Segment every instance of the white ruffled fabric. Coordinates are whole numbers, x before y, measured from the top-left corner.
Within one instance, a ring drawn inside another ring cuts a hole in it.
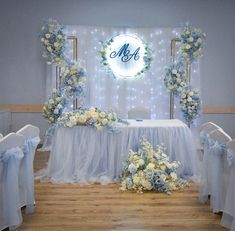
[[[26,213],[33,213],[34,209],[34,175],[33,164],[35,152],[37,146],[40,141],[40,137],[36,137],[31,139],[26,140],[23,149],[24,156],[21,163],[19,173],[19,187],[20,197],[21,207],[26,206]]]
[[[202,167],[202,172],[200,184],[200,194],[199,198],[201,203],[206,203],[209,194],[211,196],[210,200],[211,204],[211,208],[214,212],[218,212],[223,210],[224,206],[226,192],[228,173],[224,164],[226,161],[226,155],[225,144],[220,144],[216,141],[209,138],[206,138],[204,145],[204,153]]]
[[[231,151],[233,150],[228,149],[227,152],[227,157],[228,163],[230,167],[230,172],[228,182],[228,186],[227,191],[224,208],[223,210],[223,214],[221,222],[221,225],[226,227],[230,229],[231,231],[235,231],[235,152]]]
[[[7,227],[13,229],[19,226],[22,222],[22,218],[20,202],[19,191],[19,184],[18,179],[20,162],[24,155],[20,148],[13,148],[1,153],[0,154],[0,210],[0,230],[1,230]]]
[[[155,147],[159,144],[163,143],[167,148],[166,152],[169,154],[171,160],[176,160],[182,162],[177,172],[179,176],[186,178],[192,177],[196,171],[197,164],[194,160],[196,157],[196,153],[191,132],[189,128],[182,122],[178,120],[146,120],[139,122],[133,120],[129,120],[130,125],[120,126],[116,132],[110,132],[106,130],[97,130],[93,128],[79,126],[71,128],[66,128],[62,127],[56,129],[51,152],[47,168],[36,174],[36,179],[45,179],[55,183],[71,183],[88,184],[97,182],[103,184],[119,181],[119,177],[122,170],[122,162],[126,160],[130,149],[137,150],[141,138],[144,137]]]

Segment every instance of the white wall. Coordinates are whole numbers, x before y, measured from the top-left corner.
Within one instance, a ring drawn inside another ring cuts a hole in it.
[[[201,72],[202,81],[202,97],[204,106],[235,106],[235,93],[234,89],[235,83],[234,69],[235,65],[235,32],[234,28],[235,16],[235,1],[231,0],[113,0],[0,0],[0,103],[25,104],[34,104],[43,103],[45,99],[45,85],[46,67],[45,60],[41,57],[42,51],[38,35],[44,20],[46,20],[51,17],[56,19],[63,24],[72,25],[126,26],[155,27],[168,27],[181,26],[187,21],[196,26],[200,27],[207,35]],[[43,131],[46,126],[46,122],[40,117],[40,114],[13,114],[13,131],[28,122],[39,125]],[[219,123],[228,132],[235,138],[235,115],[205,115],[202,120],[211,120]]]

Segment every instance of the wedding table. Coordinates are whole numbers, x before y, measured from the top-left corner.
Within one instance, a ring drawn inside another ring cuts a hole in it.
[[[181,120],[146,120],[142,121],[128,120],[129,125],[121,125],[117,127],[117,131],[113,132],[104,129],[98,130],[94,128],[84,126],[68,127],[58,127],[55,131],[52,143],[52,147],[47,167],[44,172],[43,176],[48,178],[48,180],[54,183],[74,183],[85,184],[98,182],[102,184],[118,181],[122,168],[122,164],[128,157],[129,149],[137,150],[141,138],[145,138],[156,148],[157,145],[162,144],[166,145],[166,152],[170,157],[171,160],[176,160],[182,162],[177,173],[180,177],[188,178],[194,175],[194,166],[193,162],[196,154],[192,135],[190,129]]]

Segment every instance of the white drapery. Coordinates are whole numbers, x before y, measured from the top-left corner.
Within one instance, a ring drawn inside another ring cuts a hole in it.
[[[67,26],[66,33],[68,35],[76,36],[78,40],[78,45],[77,49],[79,63],[87,70],[86,97],[85,102],[87,106],[95,106],[105,110],[111,109],[117,112],[121,118],[127,118],[128,111],[133,108],[144,108],[150,110],[152,119],[168,119],[170,114],[170,102],[169,95],[163,81],[164,75],[164,69],[169,63],[171,59],[171,39],[177,37],[181,32],[181,28],[134,28],[81,26]],[[110,74],[106,73],[101,64],[101,58],[99,52],[102,46],[99,41],[104,42],[114,36],[122,33],[133,34],[143,39],[150,47],[153,51],[154,57],[150,70],[145,73],[142,77],[134,79],[114,79]],[[200,90],[200,78],[199,63],[197,62],[192,65],[192,86]],[[47,81],[47,97],[50,93],[52,88],[55,87],[55,70],[49,70]],[[178,100],[175,98],[175,118],[183,119],[180,112]],[[68,48],[68,53],[72,53],[71,48]]]

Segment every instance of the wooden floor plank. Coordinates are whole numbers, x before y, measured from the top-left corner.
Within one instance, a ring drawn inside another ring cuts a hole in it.
[[[201,205],[198,199],[198,185],[191,183],[189,187],[183,190],[177,191],[169,196],[162,193],[155,193],[151,192],[142,194],[138,194],[133,192],[120,192],[119,185],[115,184],[103,185],[96,184],[90,185],[85,185],[63,184],[61,185],[35,181],[35,193],[36,203],[34,215],[26,215],[23,209],[23,225],[17,230],[24,231],[62,231],[67,230],[72,231],[89,230],[87,231],[97,230],[108,231],[108,230],[137,231],[153,230],[166,231],[205,231],[209,230],[218,231],[228,230],[220,226],[221,215],[212,213],[209,207],[209,203]],[[45,166],[49,154],[37,152],[35,156],[35,170],[38,170]]]

